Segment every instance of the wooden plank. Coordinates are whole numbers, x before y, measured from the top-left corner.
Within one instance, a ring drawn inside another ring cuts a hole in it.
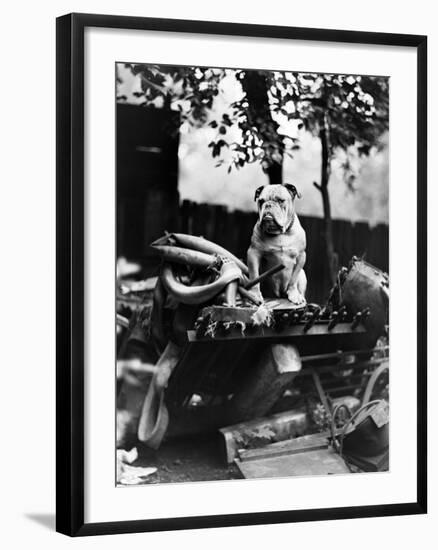
[[[384,271],[388,272],[389,268],[389,234],[387,225],[379,224],[372,229],[367,253],[367,261]]]
[[[294,455],[274,457],[255,460],[243,461],[235,460],[235,463],[244,477],[248,479],[258,479],[321,475],[340,474],[351,473],[344,461],[337,453],[330,448],[327,448],[294,454]]]
[[[323,449],[328,447],[328,439],[331,434],[327,431],[308,435],[269,444],[259,448],[251,449],[239,450],[238,454],[240,461],[255,460],[265,458],[283,456],[287,456],[301,452],[314,450]]]
[[[350,323],[339,323],[328,334],[326,322],[317,322],[304,333],[304,324],[300,323],[292,326],[286,327],[281,331],[268,327],[260,326],[247,331],[242,335],[241,327],[231,327],[229,333],[225,334],[217,334],[213,339],[205,336],[198,337],[195,330],[187,330],[187,334],[189,342],[204,341],[222,341],[240,339],[240,340],[249,339],[276,339],[294,336],[307,338],[307,337],[323,335],[326,336],[336,334],[338,335],[361,334],[367,333],[364,327],[360,325],[353,330]]]
[[[330,359],[336,359],[340,360],[344,357],[347,357],[353,355],[357,356],[364,355],[371,355],[378,352],[385,352],[386,354],[385,356],[373,358],[373,359],[369,361],[380,361],[387,360],[389,355],[389,346],[385,346],[380,348],[368,348],[354,349],[346,351],[338,351],[330,353],[319,354],[311,355],[306,356],[305,361],[316,361]],[[356,364],[356,363],[349,364],[345,363],[345,366],[349,368]]]
[[[255,419],[222,428],[219,430],[224,438],[225,456],[227,463],[230,463],[237,457],[239,449],[243,446],[241,441],[246,439],[246,436],[256,436],[260,433],[262,434],[267,431],[271,432],[276,438],[284,440],[298,435],[302,435],[309,427],[310,421],[308,413],[298,410],[293,410],[280,413],[267,417]]]
[[[327,398],[327,396],[322,386],[321,381],[318,374],[317,373],[314,369],[310,369],[311,375],[318,393],[320,399],[322,403],[329,418],[331,418],[331,408]]]

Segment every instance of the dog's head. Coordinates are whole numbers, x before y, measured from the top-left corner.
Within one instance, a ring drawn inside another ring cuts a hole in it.
[[[294,203],[295,198],[300,196],[295,186],[290,184],[276,185],[260,186],[255,193],[255,200],[258,206],[259,220],[262,231],[269,234],[276,234],[285,233],[293,220],[295,212]]]

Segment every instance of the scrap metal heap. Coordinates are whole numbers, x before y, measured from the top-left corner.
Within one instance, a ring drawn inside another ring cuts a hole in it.
[[[343,267],[325,305],[306,304],[297,308],[285,298],[261,301],[251,293],[251,287],[281,268],[281,264],[253,281],[248,280],[248,270],[245,264],[224,248],[201,237],[173,233],[156,240],[151,246],[162,259],[160,274],[154,291],[153,306],[145,336],[149,345],[158,351],[159,356],[143,402],[136,412],[138,424],[138,439],[153,448],[157,448],[166,434],[177,432],[185,414],[199,411],[200,400],[205,411],[214,410],[211,414],[203,413],[200,418],[210,427],[218,428],[230,424],[263,416],[269,412],[304,366],[314,373],[335,366],[339,370],[351,369],[375,357],[373,349],[381,336],[385,334],[388,321],[388,276],[361,259],[353,258],[348,268]],[[314,380],[323,405],[330,408],[329,397],[321,386],[319,373]],[[367,365],[360,370],[361,375],[366,371],[369,378],[374,370]]]

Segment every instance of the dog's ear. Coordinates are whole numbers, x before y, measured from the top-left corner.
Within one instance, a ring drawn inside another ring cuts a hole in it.
[[[254,197],[254,201],[257,201],[260,195],[264,188],[264,186],[261,186],[256,189]]]
[[[285,183],[284,185],[292,196],[293,199],[297,198],[295,197],[301,198],[301,194],[298,191],[295,186],[291,184]]]

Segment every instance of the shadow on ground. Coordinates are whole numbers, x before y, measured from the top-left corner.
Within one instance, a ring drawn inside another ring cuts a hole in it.
[[[242,479],[236,465],[227,465],[224,459],[224,453],[220,446],[224,443],[219,435],[190,437],[165,442],[157,452],[144,448],[139,448],[139,457],[134,466],[149,467],[157,467],[157,472],[149,477],[145,483],[166,483],[221,480]]]
[[[24,515],[29,519],[35,522],[52,531],[55,531],[55,524],[56,526],[55,518],[55,514],[30,513]]]

